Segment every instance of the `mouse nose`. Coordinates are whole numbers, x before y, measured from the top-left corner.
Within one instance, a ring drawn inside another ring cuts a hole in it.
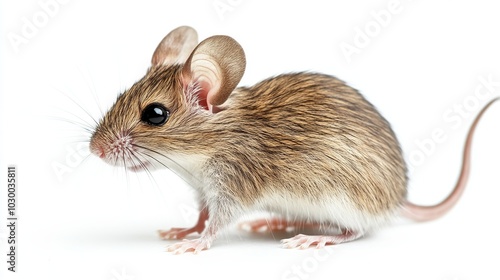
[[[106,154],[103,148],[99,146],[92,146],[92,144],[90,149],[92,153],[102,159],[104,159],[106,156]]]
[[[92,153],[102,159],[103,159],[106,157],[106,153],[104,149],[101,145],[97,143],[98,141],[94,138],[92,138],[90,144],[90,149],[91,153]]]
[[[103,159],[107,156],[106,155],[104,149],[103,150],[100,146],[98,149],[98,151],[96,155],[100,158]]]

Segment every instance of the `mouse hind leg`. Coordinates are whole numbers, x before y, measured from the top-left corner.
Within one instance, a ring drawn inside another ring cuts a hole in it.
[[[322,248],[326,245],[333,245],[351,241],[355,240],[363,236],[363,233],[353,231],[347,229],[343,229],[340,234],[334,235],[311,235],[299,234],[291,238],[280,240],[284,248],[294,248],[305,249],[315,245],[317,249],[318,248]]]
[[[297,248],[304,249],[314,246],[317,248],[322,248],[327,245],[334,245],[355,240],[363,236],[363,233],[347,229],[340,229],[338,234],[312,235],[302,234],[298,234],[291,238],[280,240],[284,248]],[[281,232],[286,233],[309,230],[315,232],[325,226],[319,223],[300,221],[292,221],[281,218],[274,217],[266,219],[265,218],[242,223],[238,226],[242,229],[249,232]],[[334,228],[338,227],[330,225]]]
[[[258,219],[253,221],[243,222],[239,224],[239,228],[248,232],[257,232],[261,233],[266,232],[291,232],[302,229],[316,229],[322,226],[318,223],[303,221],[293,221],[278,217],[272,217],[270,218],[266,218]]]

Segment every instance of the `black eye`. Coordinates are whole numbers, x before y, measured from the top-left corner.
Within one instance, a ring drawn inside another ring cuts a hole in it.
[[[170,113],[164,106],[158,103],[154,103],[150,104],[142,111],[141,120],[142,121],[148,124],[158,126],[162,125],[168,120]]]

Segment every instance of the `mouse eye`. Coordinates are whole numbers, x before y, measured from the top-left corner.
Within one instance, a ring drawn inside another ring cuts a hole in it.
[[[142,111],[141,120],[142,121],[146,123],[151,125],[158,126],[163,125],[168,119],[170,115],[170,112],[162,105],[158,103],[154,103],[150,104]]]

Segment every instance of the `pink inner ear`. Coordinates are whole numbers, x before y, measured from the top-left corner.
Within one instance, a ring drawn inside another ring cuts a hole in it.
[[[204,79],[200,79],[199,81],[198,79],[199,92],[198,90],[199,105],[201,106],[210,112],[214,114],[218,113],[219,112],[223,110],[217,106],[210,103],[209,102],[210,97],[209,99],[210,94],[214,95],[214,86],[208,81]]]
[[[183,79],[183,83],[185,86],[185,91],[188,95],[192,94],[196,96],[198,100],[198,104],[203,108],[208,111],[214,114],[223,110],[218,107],[213,105],[208,102],[208,97],[210,92],[213,88],[210,82],[202,78],[198,79],[193,83],[188,79]]]
[[[209,106],[207,97],[209,91],[206,86],[202,86],[203,82],[200,82],[200,88],[197,92],[198,98],[198,104],[202,107],[207,110],[209,110]]]
[[[210,85],[206,81],[198,80],[194,82],[191,82],[190,79],[183,78],[182,83],[183,81],[184,87],[184,91],[186,95],[195,95],[198,100],[198,104],[203,108],[208,111],[210,111],[210,107],[211,107],[208,102],[208,94],[210,90]]]

